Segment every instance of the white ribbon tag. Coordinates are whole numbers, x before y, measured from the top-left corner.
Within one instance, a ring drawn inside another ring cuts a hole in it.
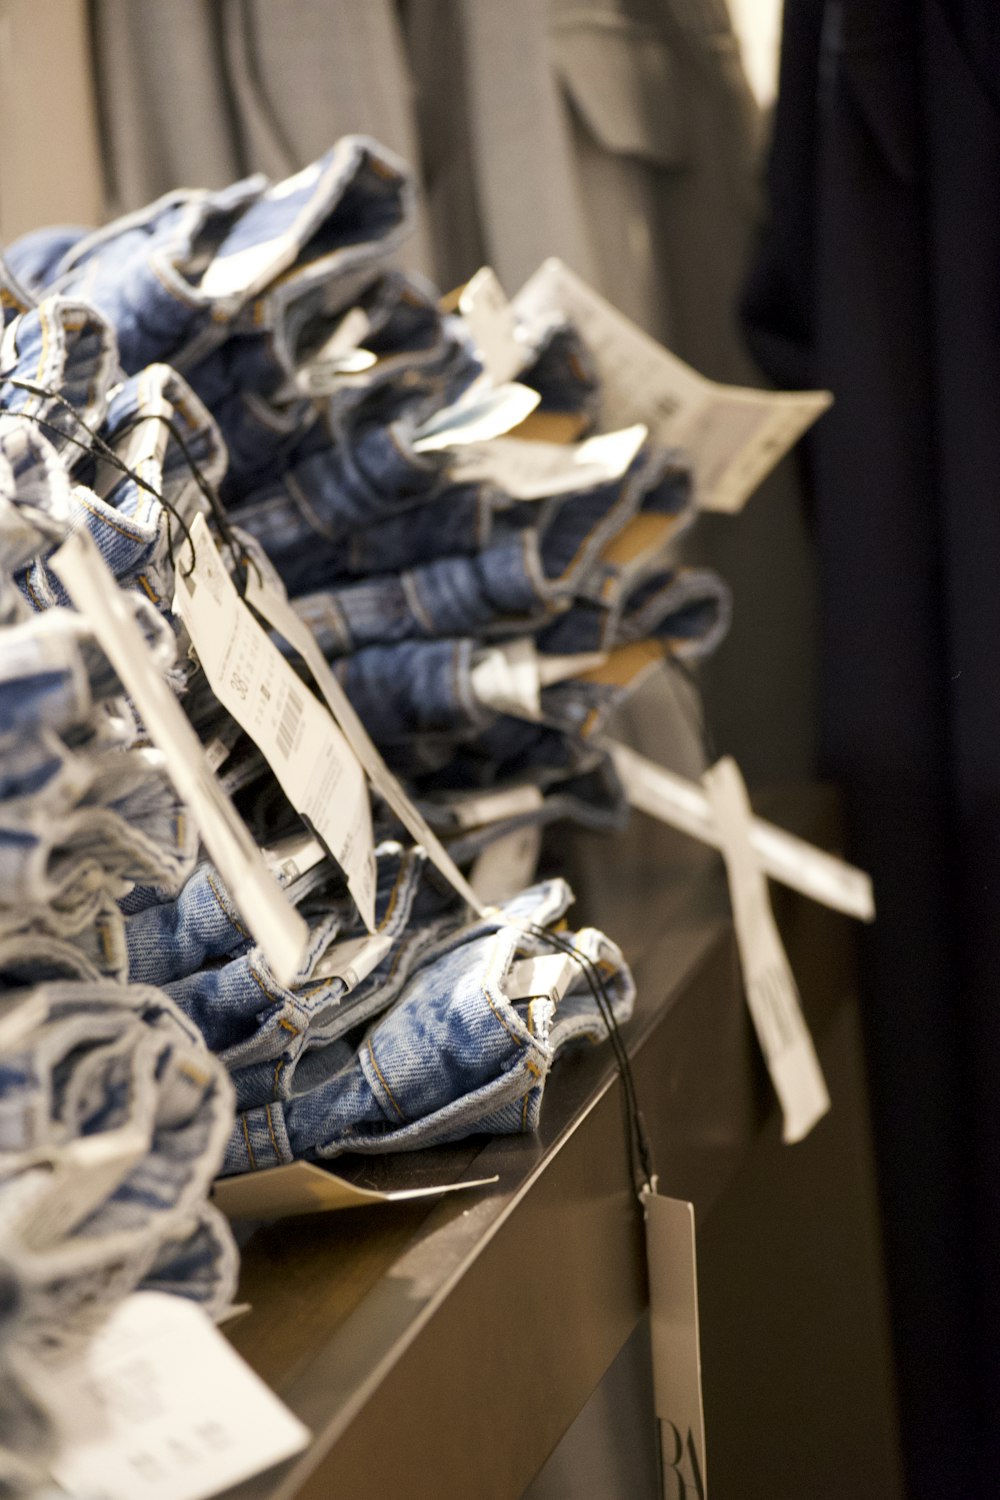
[[[528,322],[555,309],[571,319],[596,359],[601,382],[603,419],[610,428],[638,419],[646,423],[657,442],[686,449],[694,465],[697,500],[702,508],[732,513],[739,511],[764,478],[832,402],[829,391],[777,392],[724,385],[708,380],[663,347],[613,307],[558,259],[548,259],[513,300],[514,311]]]
[[[156,665],[124,596],[87,531],[76,532],[50,561],[77,609],[86,617],[124,687],[133,700],[154,743],[165,755],[165,768],[181,798],[190,809],[209,854],[249,929],[254,934],[279,982],[288,984],[297,972],[308,934],[307,925],[286,899],[266,867],[256,843],[217,782],[195,732]]]
[[[774,919],[766,883],[750,841],[751,810],[743,779],[733,759],[726,757],[705,774],[704,781],[727,871],[735,928],[749,1010],[783,1113],[783,1139],[788,1143],[800,1142],[829,1110],[830,1101],[823,1075],[802,1011],[796,984]]]
[[[190,529],[195,561],[190,575],[177,570],[175,606],[186,626],[213,693],[257,744],[291,803],[309,822],[344,871],[360,915],[371,932],[375,921],[375,861],[371,811],[363,769],[340,729],[251,614],[237,592],[222,563],[203,516],[197,516]]]

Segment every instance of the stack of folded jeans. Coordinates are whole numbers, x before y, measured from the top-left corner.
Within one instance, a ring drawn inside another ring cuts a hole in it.
[[[711,651],[728,626],[728,591],[711,572],[678,566],[671,550],[694,516],[687,462],[637,436],[619,462],[525,494],[500,473],[468,473],[460,446],[425,442],[427,430],[472,407],[490,382],[465,320],[440,309],[434,289],[389,265],[407,223],[412,191],[404,166],[372,141],[350,137],[284,184],[253,178],[220,192],[178,192],[97,232],[41,230],[12,246],[6,277],[10,322],[0,352],[0,406],[18,413],[56,457],[46,493],[49,528],[11,569],[19,586],[12,604],[69,617],[50,559],[55,537],[86,527],[168,661],[163,669],[310,935],[294,981],[280,984],[213,866],[186,843],[171,862],[133,859],[99,911],[121,940],[116,977],[160,987],[227,1068],[240,1110],[224,1156],[228,1172],[308,1158],[416,1147],[478,1131],[530,1130],[555,1053],[573,1037],[605,1035],[594,978],[619,1021],[632,1010],[632,980],[617,948],[603,934],[560,930],[572,894],[559,878],[507,892],[486,918],[473,917],[386,806],[376,805],[376,933],[366,932],[339,868],[304,830],[255,743],[215,700],[172,611],[175,568],[195,513],[211,514],[235,578],[248,557],[310,627],[379,749],[457,861],[466,867],[502,835],[568,818],[595,828],[620,826],[627,806],[600,731],[646,674]],[[548,321],[522,328],[521,382],[538,397],[529,436],[581,439],[600,421],[600,390],[585,342],[556,310]],[[140,717],[118,696],[100,720],[118,755],[149,757]],[[162,852],[164,814],[138,771],[121,816]],[[73,936],[93,965],[95,917]]]
[[[82,617],[44,597],[53,607],[35,613],[44,579],[37,560],[90,512],[64,458],[77,413],[98,421],[114,356],[105,325],[83,308],[28,309],[21,304],[4,335],[2,370],[25,369],[59,396],[39,398],[16,387],[0,386],[0,1218],[0,1494],[29,1493],[43,1481],[52,1441],[50,1417],[35,1387],[49,1352],[89,1333],[117,1301],[138,1288],[165,1290],[196,1300],[215,1316],[232,1301],[237,1257],[229,1228],[207,1199],[233,1124],[233,1085],[195,1027],[166,995],[149,986],[129,984],[123,898],[141,882],[175,894],[184,888],[196,863],[197,837],[155,750],[143,747],[115,676]],[[133,606],[155,660],[165,673],[173,672],[176,642],[167,622],[140,591]]]

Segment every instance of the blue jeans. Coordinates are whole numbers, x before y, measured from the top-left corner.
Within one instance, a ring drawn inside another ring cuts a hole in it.
[[[242,1113],[229,1143],[224,1170],[230,1172],[275,1165],[302,1155],[326,1159],[344,1152],[381,1152],[435,1145],[481,1131],[504,1133],[531,1130],[537,1122],[545,1079],[558,1049],[577,1037],[603,1038],[604,1027],[582,974],[577,974],[559,1005],[508,993],[511,966],[518,958],[547,952],[545,943],[520,929],[520,922],[549,923],[558,919],[572,899],[564,881],[550,881],[504,903],[497,916],[458,928],[432,950],[412,975],[402,995],[348,1057],[342,1044],[333,1046],[325,1079],[322,1052],[310,1057],[307,1091]],[[587,929],[569,940],[601,966],[617,1019],[626,1020],[634,1001],[634,985],[619,951],[602,935]]]

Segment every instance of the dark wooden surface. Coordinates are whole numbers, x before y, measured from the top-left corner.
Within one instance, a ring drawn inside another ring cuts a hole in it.
[[[253,1310],[229,1329],[233,1344],[315,1434],[308,1452],[229,1492],[234,1500],[386,1496],[516,1500],[558,1442],[637,1323],[646,1299],[640,1214],[630,1192],[622,1092],[606,1045],[572,1053],[558,1062],[549,1083],[537,1136],[474,1141],[446,1150],[345,1165],[359,1181],[378,1187],[498,1175],[496,1187],[440,1200],[294,1219],[254,1229],[244,1244],[240,1296]],[[692,1200],[703,1223],[744,1164],[774,1111],[769,1086],[750,1034],[718,860],[636,817],[629,836],[575,847],[575,878],[585,894],[581,919],[595,921],[622,941],[635,969],[640,1000],[626,1035],[664,1192]],[[849,922],[778,890],[775,905],[814,1031],[821,1039],[853,987]],[[829,799],[810,793],[760,809],[800,833],[829,845],[834,835]]]

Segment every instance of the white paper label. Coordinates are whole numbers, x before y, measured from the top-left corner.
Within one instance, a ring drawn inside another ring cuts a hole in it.
[[[514,896],[533,882],[541,850],[542,832],[540,826],[530,824],[506,834],[490,843],[477,857],[470,874],[470,883],[482,902],[489,904],[497,903]]]
[[[472,443],[481,443],[497,438],[520,424],[537,406],[541,399],[539,393],[523,385],[509,383],[494,389],[474,388],[457,403],[438,412],[418,429],[413,444],[414,450],[419,453],[448,449]]]
[[[495,385],[501,385],[513,378],[525,364],[529,351],[518,338],[513,313],[495,272],[489,267],[483,267],[470,279],[459,296],[458,311],[468,325],[486,371]]]
[[[540,788],[532,783],[499,789],[491,793],[481,794],[475,793],[458,795],[442,800],[454,817],[459,828],[466,829],[480,827],[535,811],[543,806],[544,798]]]
[[[789,449],[833,401],[829,392],[773,392],[719,384],[703,377],[636,326],[557,259],[548,259],[513,300],[514,311],[527,317],[557,310],[571,318],[596,360],[601,380],[603,420],[612,427],[637,417],[647,424],[656,441],[686,449],[693,463],[698,504],[705,509],[736,513]]]
[[[5,997],[0,1005],[0,1054],[20,1050],[48,1017],[48,1003],[43,990],[22,992],[25,997],[12,1000]]]
[[[63,1238],[111,1196],[149,1149],[149,1135],[141,1127],[133,1126],[79,1138],[67,1143],[53,1158],[45,1187],[15,1224],[14,1233],[29,1250],[39,1253]]]
[[[343,870],[363,921],[370,930],[374,928],[375,880],[374,843],[369,799],[362,767],[331,716],[302,681],[242,601],[224,567],[202,516],[197,516],[190,530],[196,559],[189,577],[177,571],[175,607],[183,620],[214,694],[259,747],[292,805],[305,817]]]
[[[580,970],[580,964],[567,954],[559,953],[518,960],[510,966],[505,982],[506,995],[513,1001],[531,998],[549,998],[555,1005],[561,1000]]]
[[[457,450],[450,466],[451,478],[457,481],[487,481],[496,485],[514,500],[531,501],[580,491],[622,478],[647,437],[646,425],[638,424],[623,430],[596,435],[576,445],[498,437],[490,443],[476,443]]]
[[[707,1500],[707,1476],[701,1370],[694,1211],[692,1204],[650,1192],[644,1195],[649,1285],[655,1411],[662,1476],[662,1493],[666,1500]]]
[[[505,713],[535,721],[541,718],[541,682],[536,648],[533,640],[526,637],[510,641],[484,651],[471,669],[470,680],[472,689],[479,702]]]
[[[444,878],[477,915],[484,915],[483,905],[422,815],[409,798],[398,780],[386,765],[343,689],[330,669],[314,636],[287,601],[261,583],[252,572],[248,582],[248,597],[253,605],[300,655],[310,671],[326,703],[365,770],[374,788],[387,803]]]
[[[750,842],[751,811],[745,785],[735,762],[727,756],[705,774],[704,780],[727,870],[735,929],[750,1014],[783,1112],[783,1139],[790,1144],[803,1139],[831,1106],[816,1051],[802,1013],[798,992],[772,911],[766,881]]]
[[[606,653],[585,653],[565,656],[539,655],[532,637],[521,637],[484,650],[474,663],[470,675],[473,692],[480,702],[504,713],[534,721],[541,719],[541,689],[585,674],[603,665],[607,658]]]
[[[291,835],[275,844],[264,849],[263,854],[269,869],[281,876],[285,883],[289,884],[312,869],[328,856],[321,842],[304,831]]]
[[[867,922],[874,919],[875,909],[871,879],[866,873],[755,816],[749,826],[750,843],[760,867],[772,878],[826,906]],[[630,805],[713,847],[720,848],[720,838],[710,805],[703,788],[652,762],[629,747],[613,741],[605,741]]]
[[[316,397],[335,391],[343,375],[361,373],[373,367],[377,362],[376,354],[359,347],[371,331],[371,322],[363,308],[355,307],[348,311],[319,350],[295,374],[295,386],[303,394]]]
[[[308,935],[306,923],[288,902],[266,868],[256,843],[215,779],[196,734],[155,663],[128,604],[88,532],[76,532],[50,561],[77,609],[88,619],[95,635],[136,706],[155,745],[164,753],[166,770],[183,802],[189,807],[207,849],[245,923],[257,940],[279,982],[288,983],[295,976]]]
[[[353,989],[375,970],[392,948],[393,939],[385,934],[376,933],[365,937],[360,937],[339,943],[325,952],[310,973],[310,980],[341,978],[349,991]]]
[[[311,1435],[238,1356],[200,1307],[187,1299],[155,1292],[134,1294],[119,1305],[84,1350],[46,1368],[40,1378],[49,1405],[58,1415],[63,1445],[52,1475],[75,1500],[203,1500],[302,1451]]]

